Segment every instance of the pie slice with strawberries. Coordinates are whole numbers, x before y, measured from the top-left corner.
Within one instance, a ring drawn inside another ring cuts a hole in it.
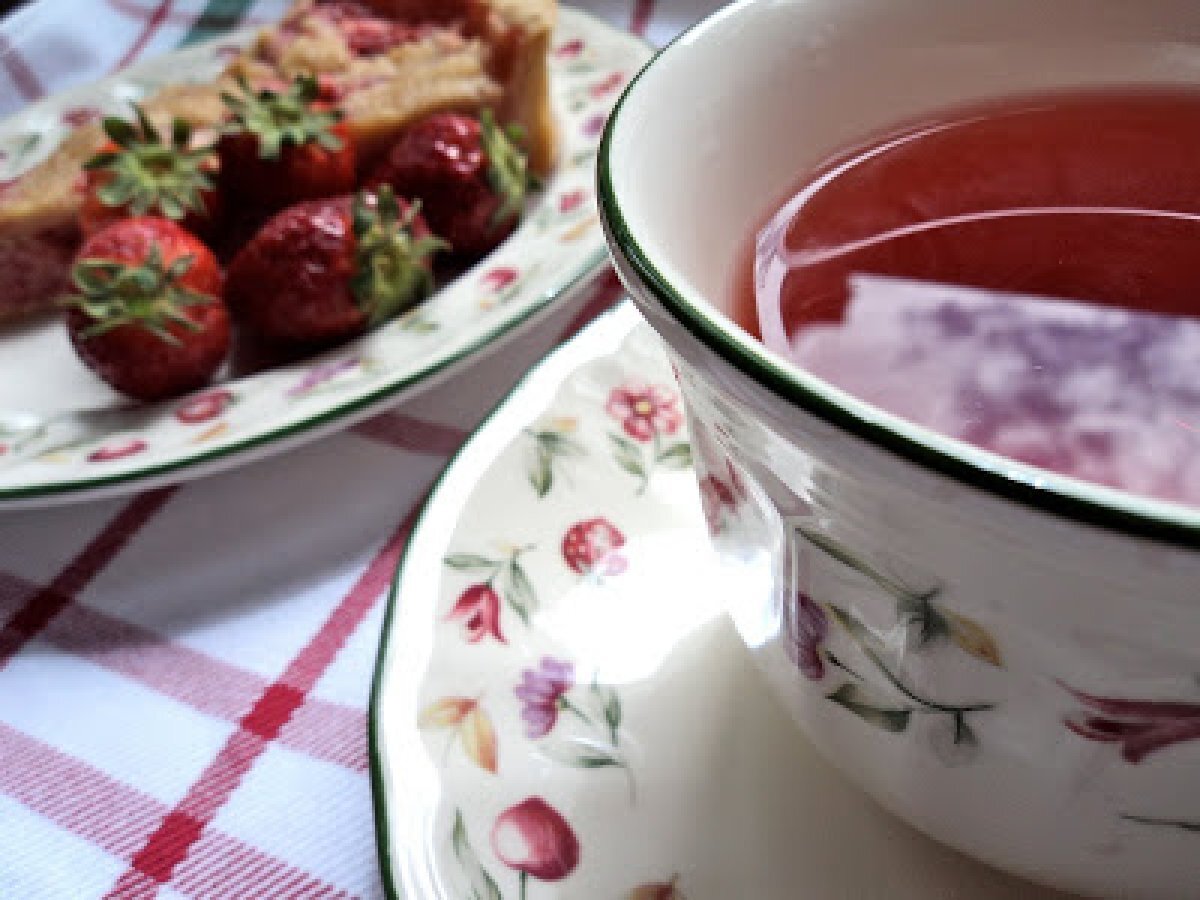
[[[547,54],[557,11],[553,0],[297,0],[282,21],[261,31],[245,51],[233,59],[216,83],[169,87],[144,101],[145,111],[160,129],[169,130],[171,120],[179,117],[192,125],[195,141],[207,141],[228,112],[219,95],[241,77],[255,87],[282,88],[299,75],[316,76],[324,99],[342,111],[364,167],[386,148],[404,126],[434,111],[476,112],[491,108],[502,123],[520,125],[531,171],[543,175],[553,167],[556,143],[547,72]],[[49,309],[66,286],[68,266],[81,240],[76,220],[83,197],[82,166],[106,141],[98,123],[78,127],[48,158],[0,191],[0,322],[18,320]]]

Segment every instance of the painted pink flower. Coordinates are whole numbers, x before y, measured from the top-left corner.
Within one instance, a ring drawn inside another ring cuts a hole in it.
[[[532,739],[541,738],[551,731],[556,723],[559,711],[566,706],[565,694],[575,685],[574,667],[572,663],[543,656],[537,669],[523,669],[521,683],[516,686],[514,693],[522,703],[521,716],[525,723],[526,735]]]
[[[447,621],[464,620],[467,642],[478,643],[487,635],[502,643],[507,643],[500,629],[500,597],[489,583],[482,583],[469,586],[461,595],[446,617]]]
[[[502,266],[491,269],[482,277],[482,287],[491,292],[499,292],[515,282],[519,276],[519,272],[516,268],[509,266]]]
[[[622,72],[612,72],[604,79],[591,86],[589,91],[592,97],[598,99],[613,92],[625,82],[625,74]]]
[[[682,425],[683,417],[677,406],[677,399],[671,391],[658,385],[631,384],[611,390],[606,406],[606,411],[620,422],[625,432],[631,437],[643,443],[651,441],[656,435],[671,435]]]
[[[117,460],[131,456],[144,451],[148,445],[143,439],[127,439],[105,445],[92,452],[87,458],[89,462],[105,462]]]
[[[1123,758],[1129,763],[1137,764],[1150,754],[1172,745],[1200,739],[1200,704],[1170,701],[1153,701],[1106,698],[1078,691],[1063,685],[1086,709],[1064,719],[1066,727],[1083,738],[1097,742],[1118,744]]]
[[[731,486],[715,475],[709,474],[700,479],[699,488],[702,507],[710,533],[717,534],[723,529],[726,514],[735,511],[737,506],[737,499]]]
[[[826,667],[821,648],[829,633],[829,623],[824,609],[805,593],[799,592],[785,619],[788,638],[787,647],[789,655],[804,675],[811,680],[818,681],[824,678]]]
[[[561,547],[564,562],[573,571],[581,575],[616,575],[625,571],[629,564],[619,550],[625,543],[625,537],[612,523],[601,517],[579,521],[571,526],[564,536]]]
[[[579,56],[583,50],[585,45],[582,39],[578,38],[574,38],[564,43],[555,49],[554,54],[557,59],[569,59]]]
[[[520,873],[521,889],[520,896],[524,898],[526,882],[529,876],[542,881],[558,881],[570,875],[578,865],[580,857],[580,844],[571,827],[561,814],[539,797],[531,797],[508,809],[498,816],[491,833],[491,844],[496,856],[508,867]]]
[[[573,211],[581,206],[587,196],[587,192],[582,189],[575,189],[564,194],[559,198],[558,207],[560,213],[568,213]]]
[[[85,106],[67,108],[61,115],[62,122],[67,125],[78,128],[88,124],[100,118],[100,110],[94,107]]]
[[[209,421],[221,415],[235,397],[230,391],[223,389],[216,389],[191,398],[176,409],[175,416],[182,424],[197,424]]]

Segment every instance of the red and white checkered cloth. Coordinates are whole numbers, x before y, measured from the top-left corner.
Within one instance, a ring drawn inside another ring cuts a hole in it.
[[[225,475],[115,501],[0,515],[0,899],[113,897],[296,898],[380,896],[367,765],[365,711],[387,586],[420,502],[443,465],[473,427],[531,362],[617,297],[620,288],[610,274],[578,301],[438,388],[344,434]],[[98,77],[136,58],[280,14],[287,0],[40,0],[0,21],[0,112],[8,112],[56,88]],[[659,43],[707,10],[707,0],[596,0],[584,6]]]

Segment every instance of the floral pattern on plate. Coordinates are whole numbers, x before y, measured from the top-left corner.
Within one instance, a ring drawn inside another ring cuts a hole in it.
[[[504,245],[415,310],[361,338],[312,359],[229,379],[218,387],[169,404],[132,408],[98,382],[75,360],[53,322],[5,333],[0,343],[0,504],[32,506],[52,494],[80,497],[131,490],[169,471],[184,479],[218,466],[216,459],[237,453],[246,460],[263,455],[279,440],[341,419],[346,425],[421,385],[436,371],[486,349],[486,343],[530,318],[597,271],[606,259],[593,188],[598,129],[624,84],[649,56],[646,44],[581,12],[563,8],[550,59],[552,92],[561,127],[560,165],[530,203],[524,224]],[[250,40],[250,28],[215,42],[144,62],[100,83],[68,91],[24,110],[0,126],[0,181],[9,181],[44,157],[79,123],[103,114],[127,111],[128,103],[169,82],[206,79],[223,66],[230,42]],[[200,440],[189,416],[208,415],[222,427],[209,426]],[[214,389],[237,399],[217,401]],[[114,452],[116,445],[138,451]]]
[[[627,305],[604,317],[535,368],[452,462],[414,529],[391,599],[372,696],[371,751],[381,862],[388,894],[395,900],[719,900],[742,895],[771,900],[833,896],[970,896],[977,900],[1046,897],[936,846],[886,816],[824,769],[767,693],[722,610],[730,596],[762,588],[712,554],[694,473],[688,465],[652,467],[642,492],[612,452],[612,434],[628,435],[625,397],[618,416],[609,408],[613,393],[653,384],[658,419],[631,425],[635,433],[689,446],[672,372],[653,334]],[[809,636],[825,679],[846,675],[827,656],[840,623],[810,607]],[[721,469],[720,520],[734,526],[744,486]],[[936,648],[989,668],[995,665],[947,640]]]

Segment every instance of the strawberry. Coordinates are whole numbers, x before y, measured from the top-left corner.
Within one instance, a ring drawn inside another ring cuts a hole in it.
[[[577,522],[570,527],[564,536],[561,547],[564,563],[577,574],[586,575],[594,574],[615,575],[625,570],[627,562],[617,550],[626,543],[624,535],[606,519],[599,517]]]
[[[434,289],[429,257],[442,243],[431,236],[416,207],[397,199],[386,186],[376,193],[362,192],[355,196],[305,202],[289,208],[273,217],[233,260],[229,267],[226,298],[234,315],[250,329],[268,340],[296,343],[327,343],[362,333],[413,306]]]
[[[430,228],[449,243],[453,253],[462,258],[477,258],[492,249],[513,231],[519,220],[530,179],[525,155],[517,148],[518,128],[501,129],[487,109],[478,119],[456,113],[435,113],[406,128],[367,180],[368,184],[390,184],[399,195],[419,199]]]
[[[319,88],[315,78],[301,75],[283,93],[265,88],[254,92],[244,79],[239,81],[241,94],[225,92],[220,95],[231,112],[218,143],[223,188],[250,206],[275,210],[300,201],[349,193],[355,186],[355,151],[340,112],[318,102]]]
[[[117,221],[85,240],[70,274],[76,292],[68,301],[67,325],[72,344],[83,362],[116,389],[136,399],[153,400],[179,395],[207,384],[225,357],[230,343],[229,319],[221,299],[222,275],[213,254],[200,241],[168,218],[139,217]]]
[[[84,199],[79,214],[80,230],[87,236],[119,219],[147,215],[161,216],[181,223],[190,231],[209,232],[218,217],[220,206],[214,178],[217,160],[212,146],[193,147],[190,125],[179,119],[172,121],[170,139],[166,142],[138,105],[134,104],[135,124],[113,117],[104,118],[102,127],[110,140],[83,165],[86,172]]]

